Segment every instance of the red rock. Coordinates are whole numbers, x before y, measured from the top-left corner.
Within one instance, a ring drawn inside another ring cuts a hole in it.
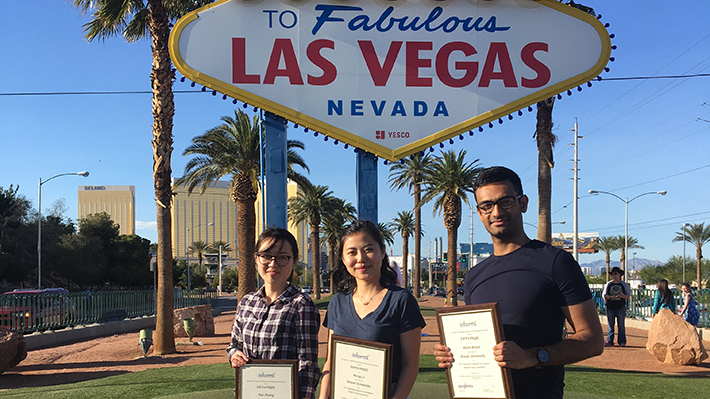
[[[27,357],[27,346],[23,335],[9,330],[5,328],[0,328],[0,374],[15,366]]]
[[[184,329],[183,324],[183,320],[187,318],[194,318],[196,326],[194,336],[215,336],[214,320],[211,311],[211,307],[208,305],[201,305],[199,306],[177,309],[174,310],[174,331],[175,337],[187,337],[187,334]]]
[[[695,365],[699,364],[708,357],[707,353],[695,327],[684,321],[682,317],[667,309],[661,309],[654,318],[649,331],[646,347],[649,352],[660,361],[665,363],[681,365]]]

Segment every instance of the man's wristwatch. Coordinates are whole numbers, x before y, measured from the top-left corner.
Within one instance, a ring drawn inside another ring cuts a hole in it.
[[[546,365],[549,360],[549,354],[546,349],[542,348],[537,348],[537,353],[538,365],[535,367],[539,368],[544,365]]]

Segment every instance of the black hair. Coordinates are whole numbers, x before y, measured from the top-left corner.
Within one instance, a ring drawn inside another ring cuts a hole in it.
[[[510,169],[500,166],[494,166],[481,170],[478,174],[474,183],[473,188],[474,198],[475,198],[477,189],[484,186],[507,181],[511,183],[514,189],[518,195],[524,195],[521,181],[518,175]]]
[[[294,258],[294,264],[298,262],[298,254],[299,254],[297,241],[293,235],[286,229],[273,227],[267,227],[259,236],[255,246],[255,254],[258,254],[263,241],[272,240],[271,244],[263,250],[267,251],[271,249],[280,242],[285,242],[289,243],[292,249],[292,253]],[[290,277],[289,275],[288,281],[292,282],[293,269]]]
[[[355,234],[364,233],[368,235],[374,239],[380,247],[384,255],[382,262],[381,269],[380,284],[386,288],[393,284],[397,281],[396,273],[390,265],[389,259],[385,251],[385,244],[377,225],[370,221],[366,220],[356,220],[345,228],[341,236],[338,251],[338,259],[333,269],[332,276],[336,285],[336,291],[351,294],[356,286],[355,279],[347,270],[342,260],[344,243],[346,239]]]
[[[661,279],[658,284],[659,293],[662,299],[662,303],[669,305],[671,305],[674,300],[673,293],[671,289],[669,288],[667,279]]]

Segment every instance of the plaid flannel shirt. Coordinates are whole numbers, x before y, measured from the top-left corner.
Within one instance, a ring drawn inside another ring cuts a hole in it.
[[[227,349],[229,360],[238,349],[251,359],[299,359],[299,399],[313,399],[320,376],[320,372],[317,361],[318,351],[318,332],[320,325],[320,315],[315,305],[309,297],[301,293],[292,283],[287,288],[276,301],[267,306],[264,301],[264,286],[258,291],[245,295],[238,305],[231,336],[231,343]]]

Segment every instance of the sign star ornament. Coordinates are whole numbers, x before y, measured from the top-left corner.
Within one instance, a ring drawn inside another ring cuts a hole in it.
[[[172,30],[169,49],[177,69],[186,77],[211,89],[265,110],[391,161],[397,160],[589,81],[601,73],[610,57],[611,45],[607,30],[593,15],[552,0],[223,0],[193,11],[178,21]]]

